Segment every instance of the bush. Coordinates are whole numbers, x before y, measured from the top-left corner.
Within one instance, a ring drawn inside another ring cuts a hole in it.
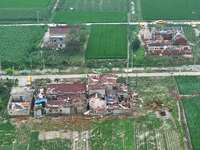
[[[13,69],[9,68],[7,69],[6,70],[6,74],[9,75],[13,75]]]

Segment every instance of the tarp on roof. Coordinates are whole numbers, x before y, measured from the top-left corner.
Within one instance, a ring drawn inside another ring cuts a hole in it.
[[[107,95],[106,93],[106,98],[107,102],[110,102],[119,101],[118,96],[117,94],[111,94]]]
[[[43,102],[47,100],[47,98],[43,98],[45,99],[35,100],[35,104],[41,104],[41,102]]]

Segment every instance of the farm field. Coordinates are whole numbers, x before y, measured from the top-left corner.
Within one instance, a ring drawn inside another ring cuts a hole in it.
[[[94,1],[86,0],[60,0],[54,20],[54,22],[60,23],[73,22],[123,22],[127,21],[127,13],[129,9],[130,0],[111,0],[107,1],[103,0],[92,0]]]
[[[126,12],[91,12],[73,12],[61,11],[56,13],[54,20],[55,23],[62,23],[85,22],[126,22],[127,20],[127,16]]]
[[[156,20],[160,19],[173,20],[196,20],[200,19],[200,10],[199,12],[200,1],[198,0],[189,0],[191,1],[185,0],[170,0],[166,1],[154,0],[148,1],[150,0],[140,0],[141,10],[142,14],[142,18],[145,20]]]
[[[189,98],[182,98],[183,108],[184,106],[185,114],[187,119],[187,123],[189,128],[190,135],[193,148],[194,149],[200,149],[200,145],[199,141],[200,137],[199,133],[200,131],[199,126],[200,122],[199,117],[200,119],[199,111],[200,113],[200,100],[199,102],[200,96],[199,97],[200,91],[199,87],[200,83],[200,79],[196,79],[198,78],[195,76],[179,76],[181,77],[176,77],[177,83],[179,88],[180,94],[185,95],[190,95],[194,94],[194,90],[196,90],[198,94],[197,96]]]
[[[121,58],[126,58],[127,54],[127,25],[92,25],[89,39],[86,52],[86,58],[106,59]]]
[[[13,66],[17,67],[20,65],[29,65],[30,63],[30,59],[29,61],[30,53],[35,50],[34,49],[40,42],[45,31],[45,27],[43,26],[19,26],[17,27],[14,26],[10,27],[0,27],[1,40],[0,43],[1,45],[0,50],[2,65],[3,68],[7,68]]]
[[[92,0],[94,1],[88,0],[60,0],[59,7],[58,6],[58,11],[72,11],[73,8],[73,11],[80,11],[89,12],[93,11],[94,12],[99,11],[108,12],[117,11],[121,11],[128,12],[129,8],[129,6],[130,0],[107,0],[109,1],[103,0]]]
[[[17,0],[13,1],[9,0],[0,0],[1,4],[0,9],[0,21],[11,21],[9,22],[18,21],[37,21],[37,16],[38,16],[40,21],[43,20],[48,19],[48,17],[49,17],[54,4],[55,4],[56,0],[28,0],[30,1],[24,0]]]

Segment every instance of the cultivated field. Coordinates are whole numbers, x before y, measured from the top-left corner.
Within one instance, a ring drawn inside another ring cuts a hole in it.
[[[165,20],[187,20],[187,19],[191,20],[196,20],[200,19],[200,9],[199,11],[200,1],[198,0],[169,0],[165,1],[157,0],[140,0],[141,10],[143,19],[146,20],[167,19]]]
[[[182,102],[184,107],[185,113],[187,119],[187,123],[188,125],[191,138],[192,142],[193,149],[200,149],[200,143],[199,141],[200,137],[199,133],[200,131],[199,126],[200,122],[199,117],[200,119],[200,96],[198,95],[192,98],[182,98]],[[200,79],[196,79],[198,78],[194,76],[179,76],[181,77],[176,77],[177,83],[179,88],[180,94],[185,95],[192,95],[194,94],[194,90],[196,90],[199,95],[200,93],[200,89],[199,87],[200,83]]]
[[[61,0],[57,9],[58,12],[56,14],[54,20],[54,22],[66,23],[67,22],[123,22],[127,21],[127,13],[129,9],[129,4],[130,4],[129,0],[111,0],[107,1],[103,0],[72,0]]]
[[[1,59],[3,68],[7,68],[11,66],[15,66],[16,67],[20,65],[29,64],[30,64],[30,59],[29,61],[30,54],[33,50],[34,51],[35,46],[39,45],[40,42],[44,34],[45,28],[41,26],[22,26],[17,27],[13,26],[14,27],[0,27],[1,40],[0,43],[1,47],[0,48]]]
[[[8,0],[0,0],[1,5],[0,6],[0,21],[32,21],[37,20],[37,14],[40,20],[42,20],[46,19],[50,16],[51,10],[56,1],[57,0],[28,0],[30,1],[24,0],[14,0],[16,1]]]
[[[127,54],[127,26],[125,25],[92,25],[91,31],[87,47],[86,54],[86,58],[108,59],[119,58],[126,58]]]
[[[109,1],[103,0],[60,0],[60,5],[59,3],[58,11],[72,11],[72,7],[73,9],[73,11],[87,11],[85,12],[94,11],[92,12],[99,11],[107,12],[118,11],[123,11],[128,12],[129,4],[129,0],[107,0]]]
[[[56,13],[54,20],[55,23],[62,23],[85,22],[126,22],[127,20],[127,16],[126,12],[91,12],[75,12],[61,11]]]

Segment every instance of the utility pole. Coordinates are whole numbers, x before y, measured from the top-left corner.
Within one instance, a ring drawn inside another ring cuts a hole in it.
[[[37,11],[37,21],[39,25],[39,11]]]
[[[0,72],[2,76],[1,64],[1,55],[0,57]]]
[[[194,55],[194,70],[195,72],[196,60],[196,52]]]
[[[14,71],[14,66],[13,69],[13,75],[14,85],[15,87],[15,82]]]
[[[43,56],[43,67],[45,70],[45,65],[44,58]]]
[[[128,22],[127,33],[127,67],[126,80],[126,84],[128,84],[128,79],[129,65],[129,45],[130,47],[129,38],[129,29],[130,17],[130,13],[127,13],[128,18]]]

